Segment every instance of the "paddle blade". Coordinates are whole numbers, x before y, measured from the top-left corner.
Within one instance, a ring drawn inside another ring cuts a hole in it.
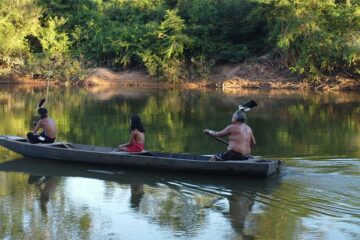
[[[46,100],[45,99],[41,99],[38,104],[37,108],[42,108]]]
[[[258,105],[257,104],[254,100],[250,100],[240,105],[239,106],[239,110],[245,111],[249,111],[252,108]]]

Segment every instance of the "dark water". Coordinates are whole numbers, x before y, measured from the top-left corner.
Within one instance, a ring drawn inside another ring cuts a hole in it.
[[[225,93],[213,91],[184,90],[114,89],[106,91],[89,92],[83,89],[50,89],[47,106],[59,129],[58,140],[105,146],[115,146],[128,140],[128,118],[133,113],[140,113],[146,128],[146,148],[155,151],[208,154],[225,150],[225,146],[201,133],[204,128],[220,130],[229,123],[232,113],[240,102],[250,99],[256,100],[259,105],[248,113],[248,123],[253,129],[257,142],[252,155],[284,160],[285,166],[280,175],[265,179],[245,179],[124,169],[104,168],[88,165],[57,163],[24,158],[0,147],[0,239],[360,239],[360,182],[359,178],[360,162],[360,94],[263,91],[245,91],[234,93]],[[32,120],[36,118],[35,107],[38,100],[46,95],[46,89],[23,89],[16,87],[0,86],[0,135],[23,135],[30,129]]]

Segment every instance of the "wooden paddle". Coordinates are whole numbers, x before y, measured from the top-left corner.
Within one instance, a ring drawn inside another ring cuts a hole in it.
[[[226,145],[230,144],[229,143],[221,138],[214,136],[207,132],[204,133],[210,136],[223,143]]]

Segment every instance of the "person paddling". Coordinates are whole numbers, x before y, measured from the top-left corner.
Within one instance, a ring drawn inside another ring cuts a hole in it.
[[[55,141],[56,137],[57,130],[55,121],[48,116],[48,112],[46,108],[42,107],[46,99],[42,99],[39,104],[38,107],[38,113],[40,116],[40,120],[36,122],[35,128],[34,128],[32,132],[27,133],[27,137],[29,142],[34,144],[37,143],[52,143]],[[43,129],[42,133],[38,134],[39,129]]]
[[[130,139],[128,143],[124,144],[118,146],[117,151],[134,152],[140,152],[144,150],[145,138],[145,130],[142,124],[140,117],[137,115],[133,115],[130,120]]]
[[[229,140],[227,151],[219,154],[213,155],[210,160],[212,161],[241,160],[247,160],[251,158],[251,147],[256,144],[255,138],[251,129],[246,123],[246,117],[245,113],[241,110],[237,110],[232,117],[232,123],[223,130],[218,132],[211,130],[205,128],[204,132],[212,136],[217,137],[223,137],[228,136]]]

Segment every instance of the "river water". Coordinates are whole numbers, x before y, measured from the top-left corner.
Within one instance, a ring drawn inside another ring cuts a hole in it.
[[[247,113],[249,126],[253,129],[257,144],[253,151],[253,155],[271,159],[281,159],[286,164],[281,173],[267,179],[223,177],[116,168],[101,168],[97,166],[71,163],[61,163],[45,160],[24,158],[0,147],[0,239],[264,239],[360,239],[360,178],[360,93],[322,93],[291,91],[251,91],[227,92],[204,90],[175,90],[130,88],[126,89],[88,90],[51,87],[48,93],[42,88],[29,88],[2,85],[0,89],[0,135],[25,135],[36,118],[36,103],[47,94],[46,106],[58,125],[58,140],[103,146],[116,146],[127,141],[129,136],[129,116],[138,112],[146,128],[146,148],[154,151],[208,154],[225,150],[225,146],[202,133],[203,129],[221,130],[230,122],[232,113],[241,102],[252,99],[258,102],[258,106]]]

